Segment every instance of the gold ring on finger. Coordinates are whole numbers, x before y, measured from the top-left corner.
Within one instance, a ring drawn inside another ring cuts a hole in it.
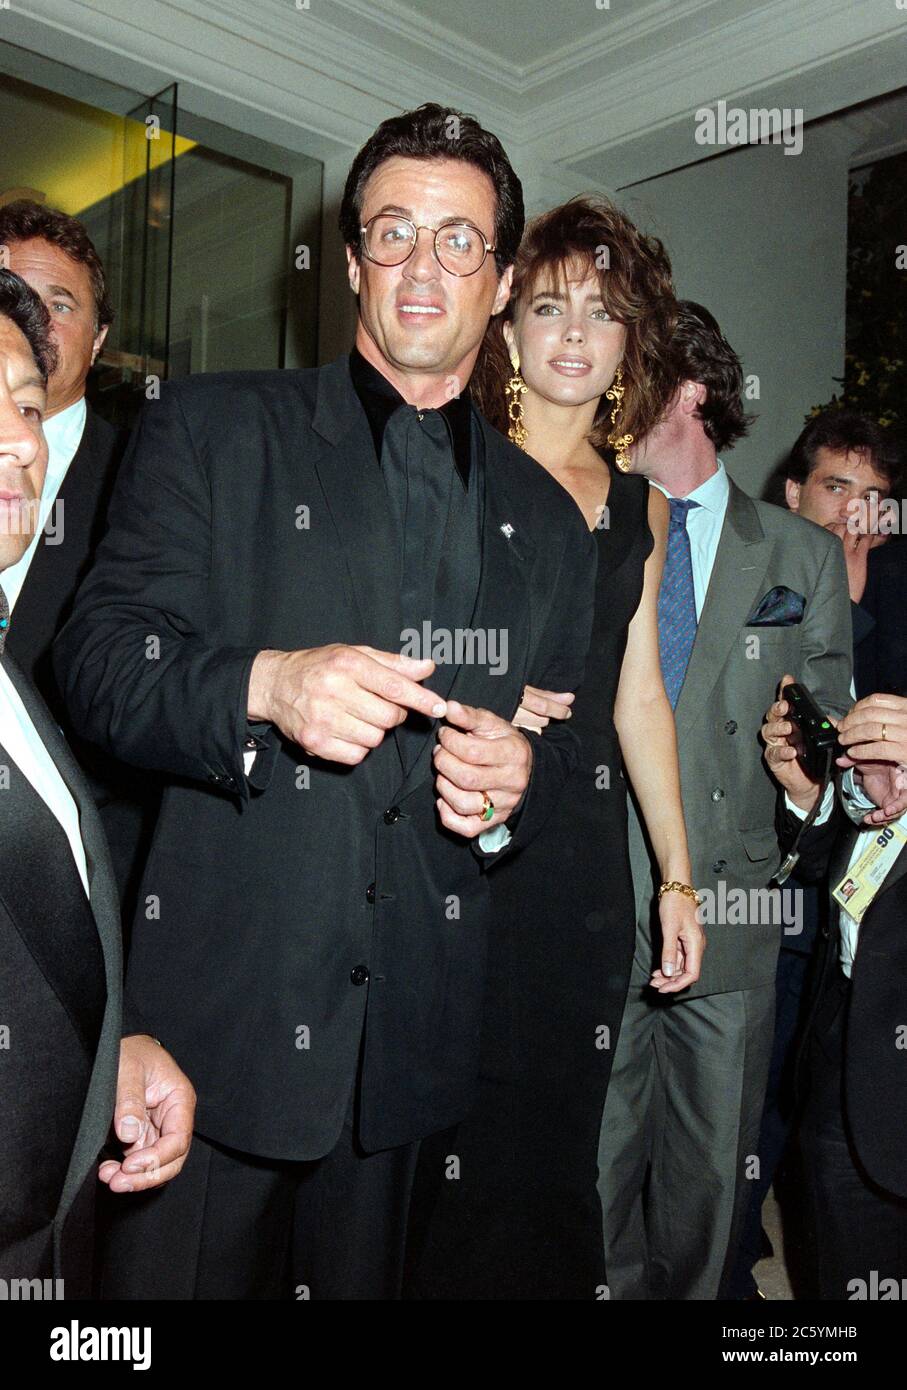
[[[488,822],[494,817],[495,811],[494,804],[487,792],[482,792],[483,804],[480,817],[483,822]]]

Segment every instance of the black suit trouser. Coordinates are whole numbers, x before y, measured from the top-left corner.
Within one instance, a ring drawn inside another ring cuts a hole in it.
[[[843,1104],[843,1063],[851,982],[836,965],[824,987],[808,1042],[808,1093],[800,1130],[808,1203],[816,1295],[823,1300],[847,1300],[854,1295],[853,1281],[862,1280],[872,1288],[872,1271],[876,1271],[876,1288],[882,1278],[907,1279],[907,1202],[875,1185],[862,1167],[849,1134]]]
[[[352,1101],[339,1142],[328,1155],[313,1161],[273,1161],[232,1150],[196,1134],[181,1174],[162,1189],[139,1195],[105,1195],[105,1232],[102,1244],[102,1299],[201,1300],[397,1299],[400,1295],[407,1217],[419,1142],[372,1154],[363,1153],[356,1140]]]

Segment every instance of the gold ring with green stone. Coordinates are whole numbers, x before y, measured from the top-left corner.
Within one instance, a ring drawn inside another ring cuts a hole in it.
[[[483,822],[489,822],[494,816],[495,812],[495,808],[493,803],[487,792],[483,792],[483,805],[480,817]]]

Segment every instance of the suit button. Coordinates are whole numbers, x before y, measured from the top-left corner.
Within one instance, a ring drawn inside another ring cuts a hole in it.
[[[368,903],[373,904],[376,899],[376,884],[374,883],[369,884],[366,891],[366,898]]]
[[[352,984],[356,986],[360,986],[366,983],[369,978],[369,973],[368,969],[365,965],[361,964],[353,968],[350,973],[350,979]]]
[[[726,861],[722,860],[717,860],[712,865],[712,871],[717,874],[723,872],[727,866]]]
[[[401,814],[398,806],[393,806],[383,812],[383,819],[385,824],[390,825],[395,824],[399,819]]]
[[[711,793],[711,800],[714,802],[718,802],[723,799],[724,795],[723,789],[715,787]]]
[[[733,735],[737,730],[737,722],[733,719],[726,721],[724,726],[725,732],[730,735]]]

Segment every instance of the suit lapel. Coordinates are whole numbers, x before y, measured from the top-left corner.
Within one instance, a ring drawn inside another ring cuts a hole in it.
[[[897,859],[890,870],[879,890],[879,896],[887,892],[902,878],[907,874],[907,845],[904,845]]]
[[[764,584],[766,571],[773,543],[765,537],[753,501],[729,479],[729,497],[717,552],[688,667],[676,708],[677,733],[679,738],[689,731],[705,704],[735,645],[740,643],[742,630]]]
[[[507,481],[506,466],[490,429],[477,411],[473,415],[480,464],[484,475],[484,506],[480,579],[472,612],[462,611],[466,626],[481,634],[507,635],[507,672],[495,676],[487,663],[453,666],[445,697],[478,707],[502,710],[502,695],[516,708],[525,680],[531,633],[529,598],[529,578],[534,551],[525,518],[525,502],[520,505]],[[437,720],[394,798],[396,802],[406,797],[432,773],[431,757]]]
[[[112,872],[105,881],[106,850],[96,812],[79,773],[38,696],[7,654],[3,666],[23,703],[36,731],[77,804],[92,893],[91,902],[87,901],[62,828],[24,774],[9,758],[10,790],[0,798],[0,823],[9,852],[5,860],[2,893],[5,905],[40,968],[62,1002],[89,1054],[93,1056],[105,1011],[105,999],[115,977],[117,998],[120,949],[116,904],[113,900]]]
[[[831,935],[838,937],[840,930],[840,907],[831,892],[843,878],[849,869],[851,857],[857,840],[864,832],[855,825],[849,825],[846,833],[839,836],[829,862],[828,879]],[[882,896],[907,874],[907,845],[904,845],[865,913],[861,927],[862,932],[869,913]]]

